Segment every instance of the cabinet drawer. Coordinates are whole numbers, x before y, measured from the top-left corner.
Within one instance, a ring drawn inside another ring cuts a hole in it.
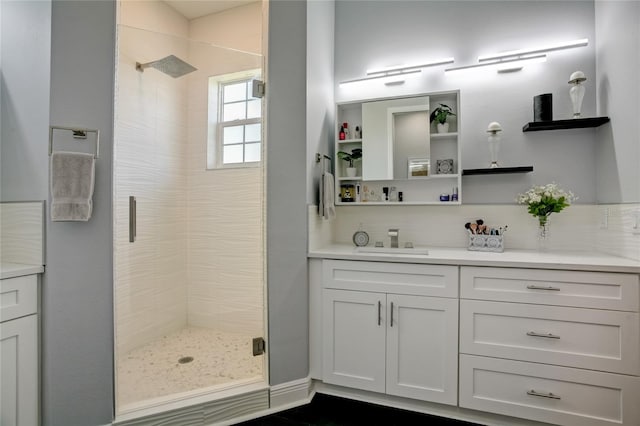
[[[355,261],[324,260],[323,265],[323,287],[328,288],[380,292],[446,297],[458,297],[458,266],[453,266],[395,263]]]
[[[545,363],[635,375],[640,375],[640,319],[637,313],[511,303],[461,300],[460,305],[460,352],[470,354],[492,356],[517,360]]]
[[[0,280],[0,322],[7,321],[16,318],[35,313],[37,312],[37,275],[29,275],[13,278]]]
[[[636,377],[562,367],[466,355],[460,355],[460,390],[459,399],[461,407],[467,408],[566,426],[590,426],[619,425],[634,426],[640,424],[640,412],[637,397],[640,392],[640,378]]]
[[[639,274],[593,272],[484,267],[462,267],[460,272],[461,294],[462,298],[569,306],[638,312],[640,302],[639,293]]]

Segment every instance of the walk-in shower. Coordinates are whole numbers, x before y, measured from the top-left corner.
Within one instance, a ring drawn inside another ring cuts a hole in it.
[[[222,135],[219,123],[222,83],[258,77],[262,70],[261,40],[257,41],[258,50],[247,51],[217,46],[211,28],[220,28],[214,15],[191,20],[178,15],[163,2],[122,2],[120,19],[130,25],[118,24],[114,146],[114,271],[116,366],[116,416],[131,416],[174,401],[229,392],[249,386],[267,386],[266,354],[253,353],[254,340],[265,338],[264,217],[264,164],[210,169],[207,161]],[[243,25],[261,26],[261,21],[253,22],[248,17],[260,15],[260,2],[245,7],[256,12],[242,14],[242,7],[224,15],[225,20],[233,19],[235,12]],[[128,197],[135,197],[135,238],[129,239],[131,213]],[[165,17],[161,24],[148,20],[159,16]],[[240,100],[226,100],[235,107]],[[232,45],[233,39],[226,33],[227,41]]]
[[[136,70],[143,72],[145,68],[152,67],[174,78],[178,78],[182,76],[197,70],[196,68],[174,55],[170,55],[159,60],[145,63],[136,62]]]

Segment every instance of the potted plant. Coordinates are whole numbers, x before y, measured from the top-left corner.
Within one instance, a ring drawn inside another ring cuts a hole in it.
[[[348,162],[348,167],[346,168],[346,172],[348,177],[352,177],[356,176],[356,168],[354,165],[354,161],[360,159],[362,156],[362,148],[356,148],[349,153],[342,151],[337,152],[337,157]]]
[[[439,104],[439,106],[432,112],[430,116],[430,120],[432,123],[435,122],[437,123],[437,127],[438,133],[447,133],[449,130],[449,124],[447,120],[449,116],[453,116],[457,115],[450,109],[452,108],[447,105],[443,104]]]

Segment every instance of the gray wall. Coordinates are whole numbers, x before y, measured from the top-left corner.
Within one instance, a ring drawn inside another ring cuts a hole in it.
[[[307,108],[307,202],[311,204],[318,204],[318,184],[323,171],[324,162],[316,163],[315,158],[316,153],[325,154],[334,158],[334,127],[335,106],[333,90],[334,82],[334,34],[335,0],[308,0],[307,5],[307,51],[311,53],[307,55]],[[333,162],[327,160],[325,169],[330,170]]]
[[[597,163],[597,189],[598,203],[640,202],[640,80],[637,75],[640,68],[640,2],[597,1],[595,18],[597,42],[597,74],[598,112],[611,118],[611,124],[598,128]]]
[[[596,202],[596,151],[594,129],[522,133],[523,124],[533,120],[533,96],[544,93],[553,93],[554,119],[571,118],[568,78],[573,71],[582,70],[588,78],[583,114],[592,117],[596,112],[594,3],[587,1],[340,1],[336,3],[335,60],[336,101],[461,89],[462,168],[487,168],[490,161],[486,130],[488,124],[493,121],[501,122],[503,128],[500,161],[505,166],[534,165],[534,173],[493,176],[472,176],[463,178],[461,193],[463,203],[514,203],[515,196],[532,185],[555,181],[578,195],[580,204]],[[444,74],[444,66],[425,69],[421,77],[407,80],[403,86],[367,86],[366,91],[337,85],[340,81],[362,77],[368,69],[453,56],[458,66],[476,63],[478,55],[541,45],[587,37],[591,41],[587,47],[550,53],[546,63],[529,65],[519,72],[504,74],[479,70],[461,74]]]
[[[111,168],[112,170],[113,86],[115,42],[115,1],[62,1],[54,0],[52,10],[51,113],[51,122],[60,125],[84,126],[101,130],[101,153],[97,162],[93,216],[87,223],[59,222],[47,222],[47,252],[48,262],[43,289],[43,412],[45,426],[89,426],[109,423],[112,419],[113,401],[113,317]]]
[[[87,223],[47,223],[47,265],[42,288],[42,417],[44,426],[84,426],[110,423],[112,416],[113,336],[112,327],[111,168],[115,1],[57,1],[1,2],[2,115],[1,196],[2,201],[48,199],[48,124],[81,126],[101,129],[101,156],[97,163],[93,218]]]
[[[308,376],[308,317],[306,191],[306,80],[306,35],[307,5],[304,0],[276,0],[269,2],[268,43],[267,59],[267,143],[267,258],[270,383],[274,385]]]
[[[0,201],[43,200],[47,198],[48,190],[48,144],[50,71],[51,19],[51,1],[1,1],[0,7]]]

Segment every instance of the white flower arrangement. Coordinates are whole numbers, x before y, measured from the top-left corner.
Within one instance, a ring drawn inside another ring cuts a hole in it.
[[[522,194],[518,194],[516,201],[520,204],[528,204],[528,212],[538,219],[540,226],[545,226],[551,213],[557,213],[561,211],[572,204],[577,198],[571,191],[566,191],[562,189],[555,183],[550,184],[535,186]]]

